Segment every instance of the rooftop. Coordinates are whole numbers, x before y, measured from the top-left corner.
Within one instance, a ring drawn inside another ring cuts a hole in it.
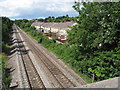
[[[75,22],[59,22],[61,23],[55,22],[35,22],[31,25],[36,26],[41,26],[53,28],[65,30],[68,29],[69,26],[72,26],[76,24]]]

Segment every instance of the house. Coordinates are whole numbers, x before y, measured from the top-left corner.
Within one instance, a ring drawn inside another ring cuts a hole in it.
[[[34,26],[35,26],[36,30],[40,30],[42,32],[47,36],[54,39],[58,40],[60,42],[65,43],[67,40],[67,35],[68,37],[67,31],[70,30],[69,27],[77,24],[74,22],[59,22],[61,23],[55,22],[35,22],[31,25]]]
[[[34,24],[33,22],[31,26],[34,26],[38,32],[40,32],[44,29],[41,28],[42,24],[45,24],[41,22],[34,22]]]
[[[51,28],[50,27],[54,24],[52,23],[48,23],[44,22],[46,23],[42,24],[41,28],[45,29],[44,30],[44,33],[47,34],[50,32],[51,32]]]
[[[75,22],[63,22],[59,23],[56,23],[56,24],[52,26],[51,32],[57,32],[58,39],[62,39],[61,40],[63,39],[63,36],[65,41],[66,39],[68,34],[67,33],[68,30],[70,30],[69,27],[75,25]],[[62,38],[61,38],[61,37],[62,37]]]

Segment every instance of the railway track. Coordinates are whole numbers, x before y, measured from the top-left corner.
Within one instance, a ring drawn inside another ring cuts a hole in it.
[[[23,38],[25,38],[27,43],[30,47],[31,49],[41,61],[45,66],[49,72],[50,77],[52,74],[52,78],[53,76],[54,78],[59,85],[57,85],[61,88],[65,88],[76,87],[76,86],[71,80],[67,78],[61,70],[59,70],[59,69],[55,64],[54,66],[54,62],[53,64],[50,59],[45,55],[44,54],[39,48],[35,46],[33,41],[28,38],[21,30],[19,30]]]
[[[28,54],[28,49],[27,51],[24,45],[22,40],[21,39],[21,38],[18,33],[20,32],[18,32],[17,31],[18,28],[14,25],[14,27],[16,30],[15,30],[17,33],[16,34],[18,44],[19,48],[19,50],[23,64],[26,74],[27,78],[27,83],[28,81],[30,90],[32,90],[36,88],[44,88],[45,90],[45,87],[38,73],[37,72],[37,71],[34,65],[31,60],[30,56]]]

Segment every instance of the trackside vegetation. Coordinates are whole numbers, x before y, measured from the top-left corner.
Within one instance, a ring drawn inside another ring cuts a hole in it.
[[[9,18],[5,17],[1,17],[2,19],[2,41],[0,45],[1,48],[2,46],[2,52],[0,52],[0,67],[1,69],[0,74],[2,74],[2,89],[4,90],[8,90],[11,80],[10,74],[10,70],[7,66],[8,58],[8,56],[10,49],[9,43],[11,38],[11,34],[13,21],[12,22]]]
[[[83,77],[87,82],[91,82],[91,79],[88,78],[94,78],[94,81],[98,81],[107,79],[120,76],[120,26],[120,4],[119,2],[115,2],[97,3],[98,2],[90,3],[82,3],[75,2],[75,4],[73,7],[79,14],[78,16],[73,18],[75,19],[78,24],[72,27],[70,31],[68,31],[68,43],[66,44],[59,44],[54,41],[56,40],[51,40],[44,36],[42,32],[36,32],[35,27],[31,26],[31,21],[27,20],[16,20],[15,23],[21,28],[29,34],[46,48],[54,53],[78,73],[83,76]],[[83,6],[80,10],[80,8],[81,3],[82,5]]]

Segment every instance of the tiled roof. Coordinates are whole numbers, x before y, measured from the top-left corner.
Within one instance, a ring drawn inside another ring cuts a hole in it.
[[[73,22],[62,22],[60,23],[55,23],[57,24],[53,25],[53,28],[62,29],[63,29],[63,30],[68,28],[68,27],[73,25],[75,23]]]
[[[42,24],[42,26],[46,27],[50,27],[55,23],[48,22],[50,23],[46,22]]]
[[[76,24],[75,22],[62,22],[58,23],[54,22],[56,23],[52,22],[35,22],[31,25],[36,26],[41,26],[54,28],[58,29],[62,29],[63,30],[68,29],[68,27]]]

